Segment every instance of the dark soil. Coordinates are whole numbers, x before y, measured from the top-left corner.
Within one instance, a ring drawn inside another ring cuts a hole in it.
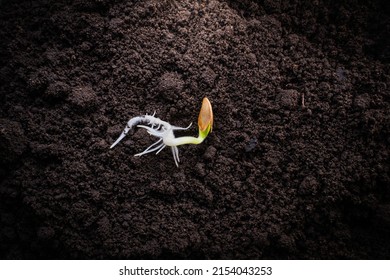
[[[390,114],[390,26],[389,1],[263,0],[256,1],[96,0],[41,1],[0,1],[0,152],[1,156],[0,187],[0,255],[2,259],[125,258],[158,259],[318,259],[390,259],[390,174],[389,170]],[[196,123],[187,133],[197,135],[196,122],[202,99],[207,95],[214,108],[215,125],[213,131],[202,145],[180,146],[181,163],[177,169],[168,147],[158,155],[132,156],[156,141],[143,130],[135,130],[113,149],[109,149],[131,117],[157,111],[156,116],[179,126]]]

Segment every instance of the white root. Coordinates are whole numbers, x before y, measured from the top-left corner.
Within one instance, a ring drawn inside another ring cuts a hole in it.
[[[175,137],[173,131],[178,130],[186,130],[190,128],[191,124],[187,127],[181,127],[173,126],[167,122],[161,120],[161,119],[154,117],[155,113],[152,115],[147,115],[135,117],[129,120],[125,128],[122,132],[118,139],[110,146],[110,150],[117,145],[128,133],[132,129],[136,126],[147,130],[149,134],[159,138],[157,142],[154,143],[147,148],[142,152],[135,155],[136,156],[140,156],[157,151],[156,154],[157,154],[167,146],[171,146],[173,157],[177,167],[180,161],[178,149],[175,144]]]

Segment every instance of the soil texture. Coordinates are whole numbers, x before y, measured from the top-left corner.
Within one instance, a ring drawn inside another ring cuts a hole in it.
[[[389,1],[267,0],[251,1],[207,0],[115,0],[0,1],[0,257],[4,259],[390,259],[390,174],[389,169],[390,115],[390,19]],[[180,167],[175,166],[170,149],[166,148],[159,153],[133,157],[157,140],[142,129],[135,129],[113,149],[108,149],[121,133],[130,118],[149,113],[178,126],[195,125],[179,135],[197,135],[197,118],[203,97],[208,97],[214,107],[214,130],[202,144],[180,146]]]

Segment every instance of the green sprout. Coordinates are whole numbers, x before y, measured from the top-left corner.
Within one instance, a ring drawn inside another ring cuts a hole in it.
[[[140,153],[139,153],[134,156],[139,156],[156,151],[156,155],[167,146],[171,147],[172,152],[176,166],[180,163],[178,147],[176,146],[188,144],[201,144],[212,130],[213,122],[213,113],[210,101],[205,97],[202,102],[202,106],[198,118],[198,137],[186,136],[176,138],[174,134],[174,130],[186,130],[190,128],[191,124],[187,127],[182,127],[174,126],[169,123],[162,120],[151,115],[138,116],[129,120],[125,128],[117,140],[111,145],[110,149],[117,145],[127,134],[134,126],[146,129],[149,134],[159,138],[159,140]],[[142,125],[139,123],[144,123],[147,125]]]

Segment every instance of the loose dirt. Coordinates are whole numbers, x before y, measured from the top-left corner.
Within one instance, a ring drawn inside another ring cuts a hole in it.
[[[390,257],[390,174],[389,170],[390,114],[390,17],[388,1],[286,1],[216,1],[129,1],[90,0],[60,1],[0,1],[0,180],[0,257],[6,259],[86,259],[136,258],[147,259],[345,259],[373,259]],[[156,111],[156,116],[180,127],[194,123],[188,134],[197,135],[196,122],[202,99],[206,95],[211,101],[215,116],[215,128],[203,144],[180,147],[180,167],[176,168],[170,149],[138,158],[132,156],[156,141],[141,129],[134,131],[113,149],[109,149],[131,117]]]

